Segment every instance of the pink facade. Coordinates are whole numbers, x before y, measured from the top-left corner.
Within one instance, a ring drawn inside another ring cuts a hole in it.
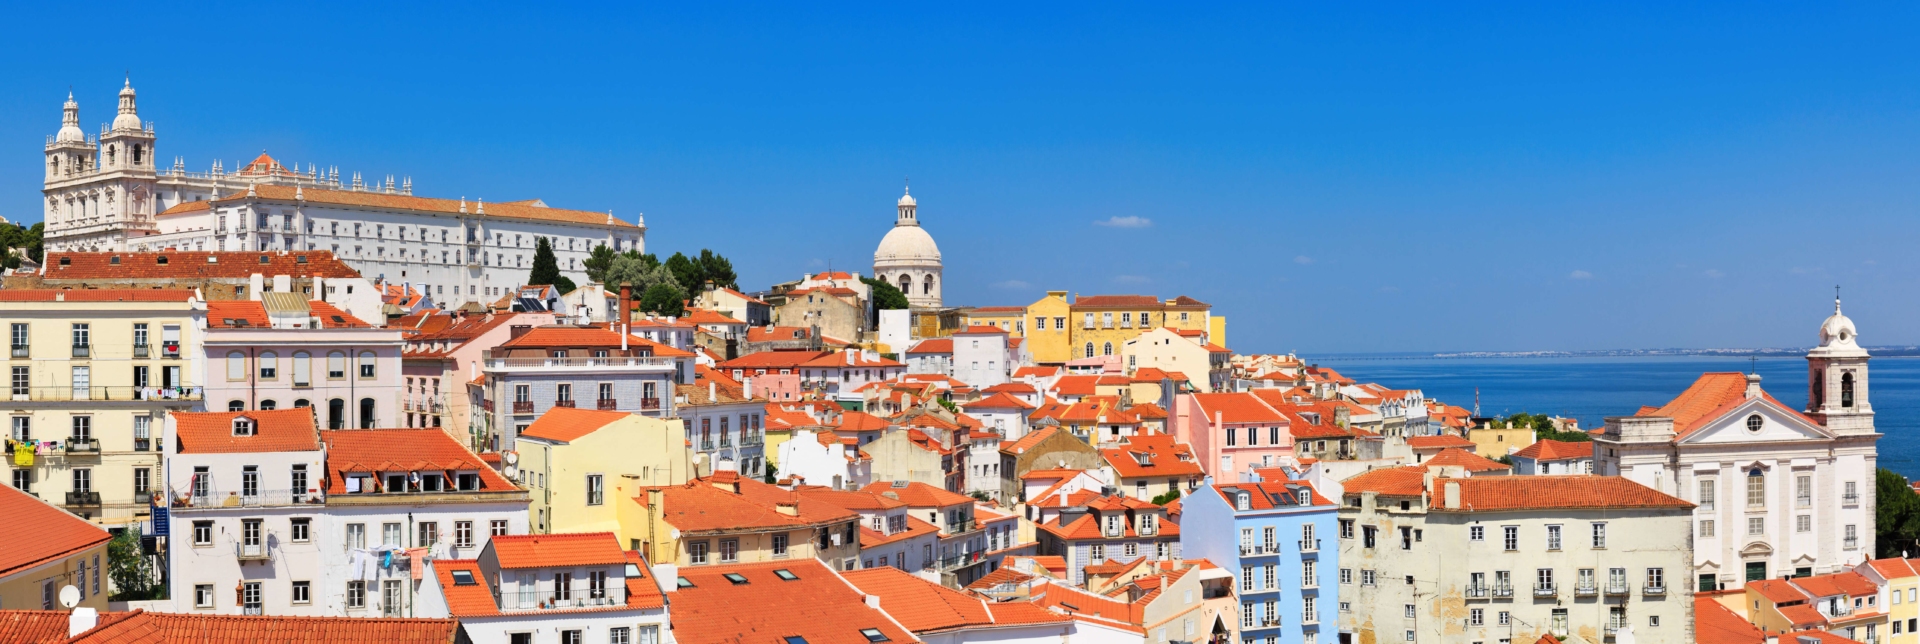
[[[1245,472],[1250,468],[1276,465],[1293,456],[1293,447],[1290,426],[1284,415],[1251,393],[1189,393],[1176,396],[1173,423],[1176,439],[1191,445],[1202,468],[1218,481],[1238,481],[1237,472]]]

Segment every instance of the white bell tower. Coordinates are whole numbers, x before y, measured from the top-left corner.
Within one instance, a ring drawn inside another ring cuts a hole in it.
[[[1841,302],[1836,294],[1834,313],[1823,324],[1820,330],[1820,344],[1808,352],[1809,384],[1808,415],[1837,434],[1870,434],[1875,432],[1872,409],[1869,397],[1868,365],[1869,353],[1858,344],[1857,331],[1853,322],[1841,312]]]

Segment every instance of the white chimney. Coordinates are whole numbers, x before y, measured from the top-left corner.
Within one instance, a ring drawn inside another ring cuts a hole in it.
[[[744,378],[743,385],[743,397],[750,400],[753,396],[753,381],[751,376]]]
[[[98,613],[95,608],[87,607],[79,607],[72,610],[69,616],[69,637],[73,637],[95,628],[98,621]]]
[[[1757,373],[1751,373],[1746,375],[1745,399],[1751,399],[1758,398],[1763,394],[1760,386],[1761,378]]]

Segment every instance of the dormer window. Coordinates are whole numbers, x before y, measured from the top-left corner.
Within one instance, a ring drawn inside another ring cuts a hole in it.
[[[399,474],[390,474],[385,477],[385,492],[392,493],[404,492],[407,491],[407,476]]]
[[[256,424],[254,420],[243,416],[234,418],[232,427],[234,436],[254,436],[256,433]]]
[[[476,473],[461,473],[457,475],[458,489],[462,491],[475,491],[480,489],[480,476]]]
[[[1245,491],[1237,493],[1236,506],[1238,510],[1244,511],[1250,509],[1250,497]]]

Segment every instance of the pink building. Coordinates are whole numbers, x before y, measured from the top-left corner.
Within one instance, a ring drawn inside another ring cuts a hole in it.
[[[1236,481],[1235,472],[1257,467],[1272,467],[1293,454],[1292,437],[1289,424],[1284,415],[1250,392],[1233,393],[1186,393],[1176,397],[1174,427],[1177,439],[1192,446],[1202,467],[1217,480]]]

